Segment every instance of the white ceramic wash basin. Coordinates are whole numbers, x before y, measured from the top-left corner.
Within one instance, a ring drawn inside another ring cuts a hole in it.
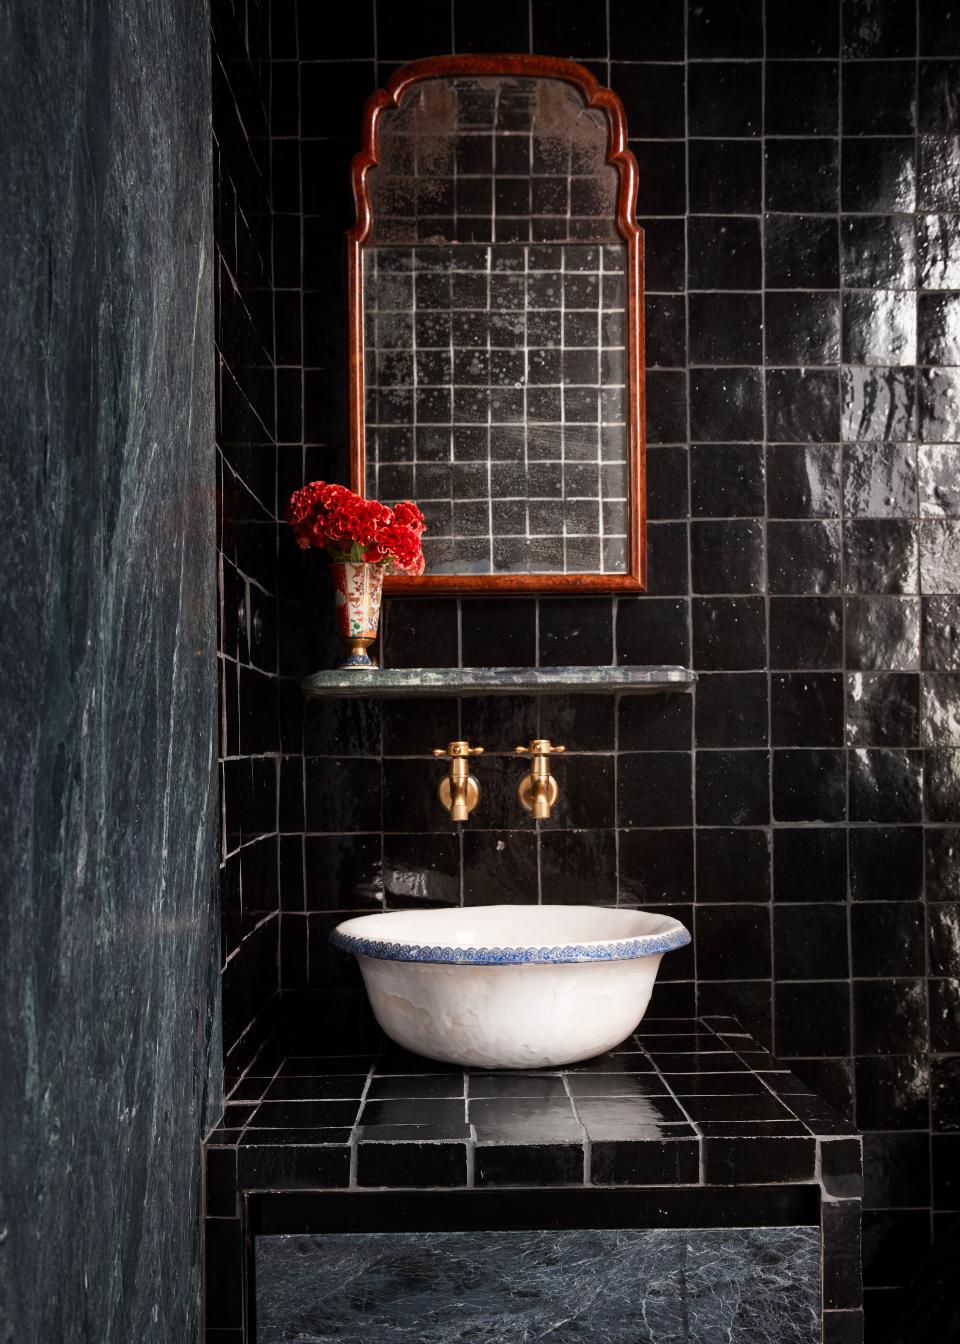
[[[373,914],[344,921],[330,935],[334,945],[357,956],[374,1014],[386,1034],[405,1048],[433,1059],[484,1068],[539,1068],[584,1060],[620,1044],[635,1028],[647,1009],[662,953],[689,943],[691,935],[679,921],[667,915],[601,907],[544,905],[503,905]]]

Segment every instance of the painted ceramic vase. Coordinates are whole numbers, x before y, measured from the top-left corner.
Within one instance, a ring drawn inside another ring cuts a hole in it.
[[[334,595],[339,634],[347,643],[349,651],[347,658],[339,665],[343,668],[371,668],[376,666],[366,652],[377,636],[383,581],[383,566],[366,563],[337,562],[331,564],[330,570],[334,585]]]

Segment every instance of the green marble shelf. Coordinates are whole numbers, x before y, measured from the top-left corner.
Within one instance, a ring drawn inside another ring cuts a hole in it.
[[[601,666],[529,668],[428,668],[351,670],[335,669],[316,672],[300,681],[307,698],[388,698],[409,697],[586,694],[646,694],[670,691],[689,691],[698,678],[695,672],[680,665],[657,666]]]

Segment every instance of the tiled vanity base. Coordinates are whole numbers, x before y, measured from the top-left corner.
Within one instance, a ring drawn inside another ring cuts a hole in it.
[[[569,1069],[533,1073],[468,1072],[418,1059],[385,1042],[374,1055],[309,1056],[268,1049],[231,1092],[222,1122],[206,1142],[207,1344],[252,1344],[286,1340],[280,1303],[303,1273],[303,1305],[333,1259],[373,1256],[365,1281],[386,1272],[378,1237],[440,1233],[482,1237],[468,1258],[485,1269],[470,1280],[477,1292],[494,1292],[508,1240],[522,1229],[534,1280],[547,1269],[538,1259],[549,1245],[562,1266],[569,1231],[583,1257],[595,1259],[606,1235],[615,1239],[603,1254],[604,1274],[622,1260],[643,1260],[642,1279],[663,1275],[672,1301],[685,1274],[686,1325],[623,1338],[703,1340],[701,1257],[717,1246],[713,1309],[730,1312],[740,1300],[743,1316],[730,1320],[732,1341],[821,1339],[828,1344],[857,1344],[862,1336],[860,1269],[860,1141],[853,1128],[729,1019],[651,1020],[618,1050]],[[322,1319],[300,1321],[301,1339],[376,1341],[369,1327],[349,1322],[342,1301],[336,1315],[346,1334],[324,1334]],[[411,1301],[394,1296],[389,1338],[400,1340]],[[467,1254],[463,1241],[447,1241],[443,1271],[454,1275]],[[653,1327],[651,1312],[635,1294],[623,1307]],[[601,1315],[588,1337],[617,1341]],[[491,1344],[513,1338],[507,1329],[490,1335]],[[564,1340],[586,1339],[572,1323]],[[789,1313],[769,1325],[778,1304]],[[813,1326],[805,1305],[818,1302]]]

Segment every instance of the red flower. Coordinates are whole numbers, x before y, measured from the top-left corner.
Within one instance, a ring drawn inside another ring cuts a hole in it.
[[[378,501],[366,499],[343,486],[317,481],[306,485],[292,494],[286,510],[286,520],[293,528],[298,545],[304,548],[326,548],[336,560],[389,564],[405,573],[421,574],[425,566],[420,538],[425,529],[424,516],[412,501],[402,501],[392,510]]]

